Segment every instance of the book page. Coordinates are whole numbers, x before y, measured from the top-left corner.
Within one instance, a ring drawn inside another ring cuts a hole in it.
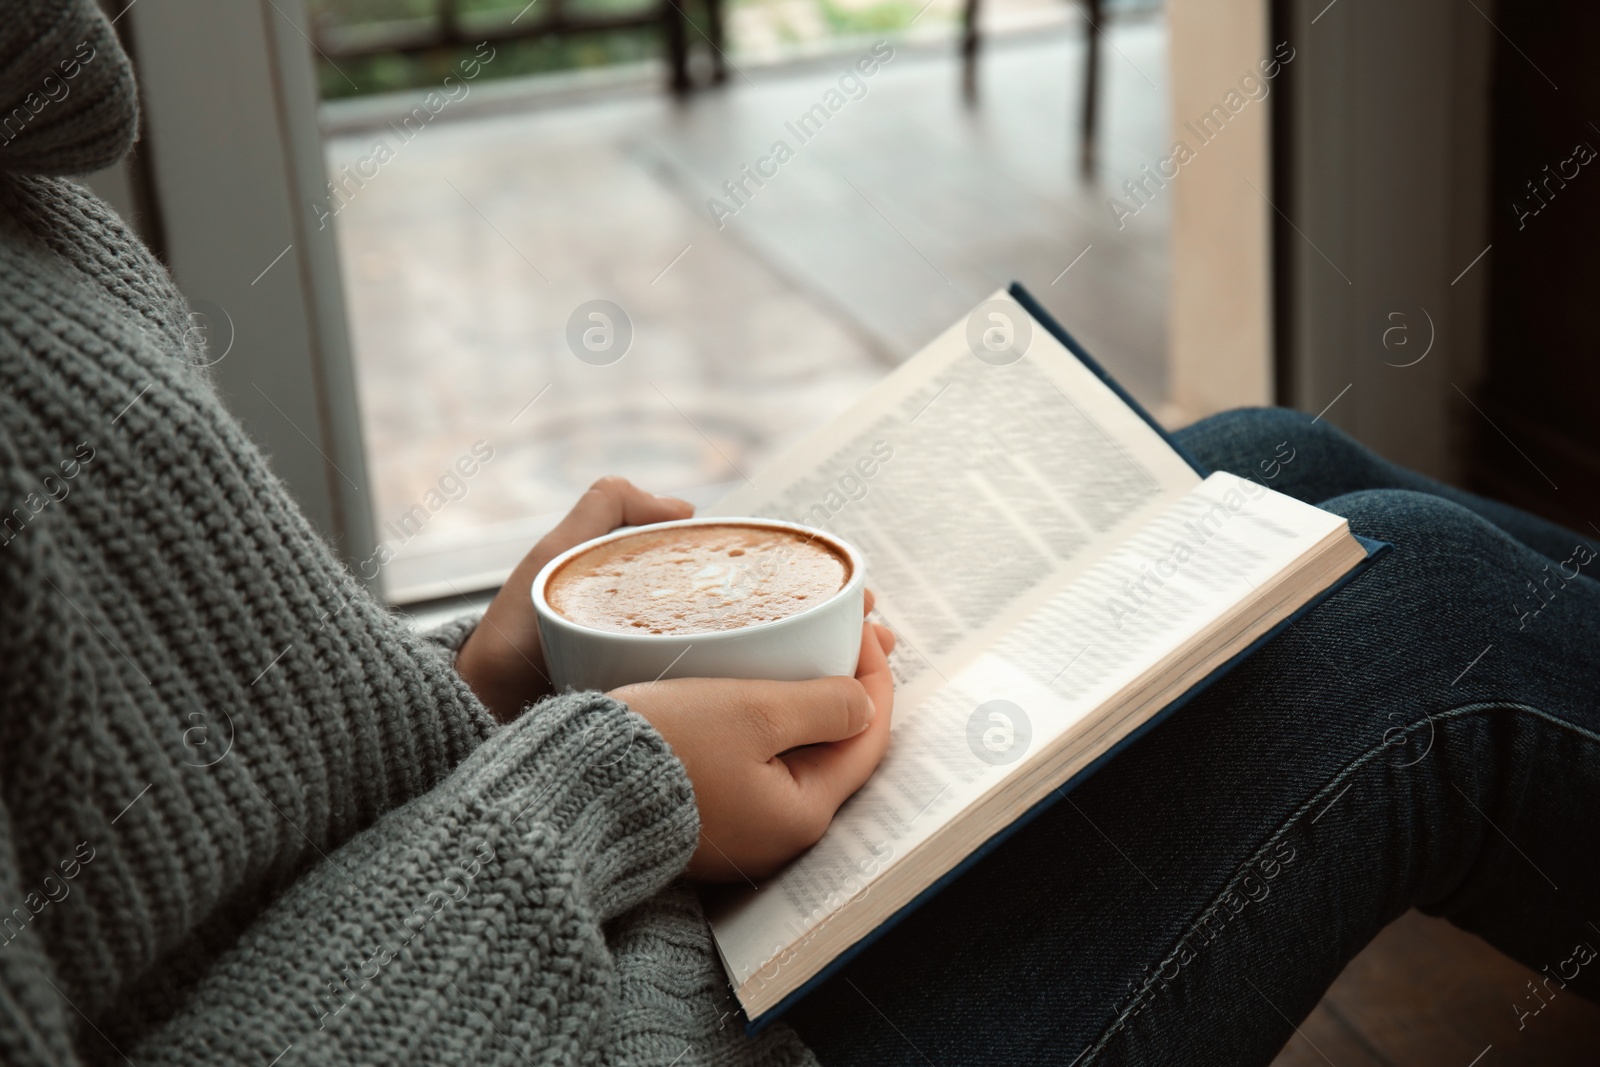
[[[889,755],[868,783],[842,807],[823,840],[758,890],[733,893],[709,910],[716,942],[743,1001],[750,988],[776,983],[780,994],[799,985],[828,961],[796,952],[820,927],[852,909],[887,907],[872,900],[875,882],[930,842],[951,819],[1044,759],[1044,753],[1196,634],[1233,608],[1261,602],[1258,591],[1343,525],[1343,519],[1221,471],[1187,493],[1006,630],[1001,639],[913,704],[898,702]]]
[[[898,686],[915,699],[992,642],[1031,606],[1195,484],[1200,478],[1139,415],[1002,290],[884,380],[867,398],[705,514],[766,516],[800,522],[842,536],[864,552],[879,611],[901,639],[891,662]],[[1008,324],[1015,350],[997,355],[986,347],[980,326],[992,331]]]

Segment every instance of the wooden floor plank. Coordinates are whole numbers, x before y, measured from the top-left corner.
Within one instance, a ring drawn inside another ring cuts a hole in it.
[[[1360,1039],[1338,1046],[1341,1056],[1323,1046],[1333,1067],[1350,1067],[1373,1063],[1423,1067],[1499,1067],[1524,1064],[1557,1067],[1600,1064],[1600,1008],[1570,992],[1558,992],[1544,1010],[1519,1020],[1512,1004],[1528,1006],[1526,983],[1536,978],[1533,972],[1444,920],[1411,911],[1391,925],[1349,964],[1301,1029],[1320,1046],[1323,1033],[1334,1046],[1337,1038],[1329,1023],[1342,1023]],[[1297,1067],[1325,1062],[1301,1038],[1295,1037],[1274,1062],[1275,1067]]]
[[[1300,1023],[1298,1029],[1274,1061],[1274,1067],[1345,1067],[1390,1067],[1386,1062],[1371,1053],[1355,1033],[1324,1004],[1319,1004],[1309,1017]]]

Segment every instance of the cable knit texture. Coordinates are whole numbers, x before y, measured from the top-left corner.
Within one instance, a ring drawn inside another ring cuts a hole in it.
[[[0,716],[0,1063],[705,1064],[797,1064],[811,1057],[782,1027],[753,1042],[737,1028],[694,893],[675,885],[698,838],[698,821],[684,769],[645,720],[599,693],[554,697],[498,728],[452,668],[464,627],[421,638],[364,591],[312,530],[258,451],[227,413],[183,341],[188,309],[165,273],[107,207],[58,175],[111,163],[131,142],[136,112],[127,63],[89,0],[10,0],[0,27],[0,106],[28,111],[0,133]],[[78,55],[69,95],[47,86]]]

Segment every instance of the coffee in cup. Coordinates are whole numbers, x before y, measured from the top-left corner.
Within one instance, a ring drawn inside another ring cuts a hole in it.
[[[584,543],[554,558],[535,578],[532,593],[550,678],[558,689],[603,690],[665,678],[696,677],[798,680],[854,673],[861,640],[865,582],[864,560],[854,548],[834,536],[798,524],[759,518],[695,518],[618,531]]]
[[[806,610],[843,589],[851,577],[850,559],[824,539],[780,527],[742,523],[709,523],[660,529],[648,528],[597,545],[568,559],[550,578],[545,590],[550,606],[563,617],[586,627],[619,633],[694,634],[732,630],[779,620]]]

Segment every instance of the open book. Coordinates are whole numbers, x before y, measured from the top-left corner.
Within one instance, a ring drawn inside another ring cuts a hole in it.
[[[707,513],[785,518],[829,530],[865,551],[878,612],[900,638],[891,662],[898,686],[889,754],[869,782],[845,804],[820,842],[763,885],[719,888],[705,896],[714,938],[739,1002],[755,1025],[767,1022],[848,951],[928,895],[1028,813],[1046,804],[1123,742],[1347,577],[1378,547],[1352,536],[1344,519],[1271,490],[1270,481],[1293,456],[1293,442],[1260,456],[1250,478],[1201,473],[1018,285],[990,300],[890,375],[857,405]]]

